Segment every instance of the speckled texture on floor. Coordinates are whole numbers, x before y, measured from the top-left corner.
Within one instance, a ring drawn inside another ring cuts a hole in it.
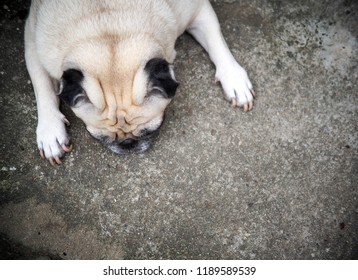
[[[95,141],[87,134],[82,123],[64,105],[63,109],[71,122],[69,130],[75,149],[65,157],[63,165],[54,168],[39,158],[35,138],[37,116],[35,100],[25,65],[23,51],[23,29],[28,1],[14,0],[0,6],[0,126],[2,136],[0,142],[0,249],[2,258],[125,259],[349,259],[358,257],[357,181],[358,167],[358,98],[358,2],[352,0],[294,1],[264,0],[212,1],[221,23],[224,35],[233,54],[247,70],[258,94],[253,111],[246,113],[230,107],[223,98],[221,88],[214,85],[214,69],[207,55],[190,36],[184,35],[177,40],[176,78],[181,82],[180,89],[167,111],[167,118],[158,140],[152,149],[145,154],[115,155]]]

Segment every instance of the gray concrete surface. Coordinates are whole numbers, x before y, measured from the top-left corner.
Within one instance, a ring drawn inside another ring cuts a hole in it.
[[[74,145],[74,151],[65,157],[64,165],[53,168],[39,157],[35,142],[36,107],[23,56],[23,29],[28,1],[15,0],[0,5],[0,99],[1,103],[0,216],[1,258],[72,259],[350,259],[358,257],[357,183],[358,159],[357,79],[358,75],[358,1],[340,0],[310,1],[266,0],[212,1],[221,23],[223,32],[234,55],[246,68],[258,94],[254,110],[246,114],[229,106],[223,98],[220,87],[214,85],[214,68],[200,46],[188,34],[179,38],[177,44],[176,74],[181,83],[179,92],[167,111],[167,118],[159,139],[151,150],[145,154],[115,155],[95,141],[87,134],[82,123],[67,108],[63,108],[72,124],[69,129]]]

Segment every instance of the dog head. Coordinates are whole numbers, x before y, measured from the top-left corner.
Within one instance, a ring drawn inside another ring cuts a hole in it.
[[[150,147],[160,128],[164,118],[165,109],[174,95],[179,84],[175,79],[173,69],[158,45],[130,40],[122,42],[105,39],[98,42],[83,44],[72,51],[65,62],[59,88],[59,98],[70,106],[74,112],[85,124],[90,134],[114,152],[121,154],[132,151],[137,152],[144,152]]]

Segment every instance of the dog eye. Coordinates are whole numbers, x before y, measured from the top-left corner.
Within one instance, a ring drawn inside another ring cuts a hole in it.
[[[154,87],[150,89],[147,93],[145,97],[148,98],[155,96],[158,97],[164,98],[166,95],[165,91],[161,88],[157,87]]]

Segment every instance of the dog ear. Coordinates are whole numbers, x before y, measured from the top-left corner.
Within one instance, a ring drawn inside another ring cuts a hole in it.
[[[153,58],[146,63],[145,70],[149,75],[149,81],[151,85],[153,91],[160,94],[166,98],[170,98],[174,97],[177,88],[179,84],[175,79],[173,71],[171,67],[167,61],[163,59],[159,58]]]
[[[60,86],[59,95],[60,99],[70,106],[73,107],[77,104],[82,100],[87,99],[87,97],[81,85],[84,76],[83,75],[81,71],[74,69],[69,69],[65,71],[64,71],[60,82]]]

